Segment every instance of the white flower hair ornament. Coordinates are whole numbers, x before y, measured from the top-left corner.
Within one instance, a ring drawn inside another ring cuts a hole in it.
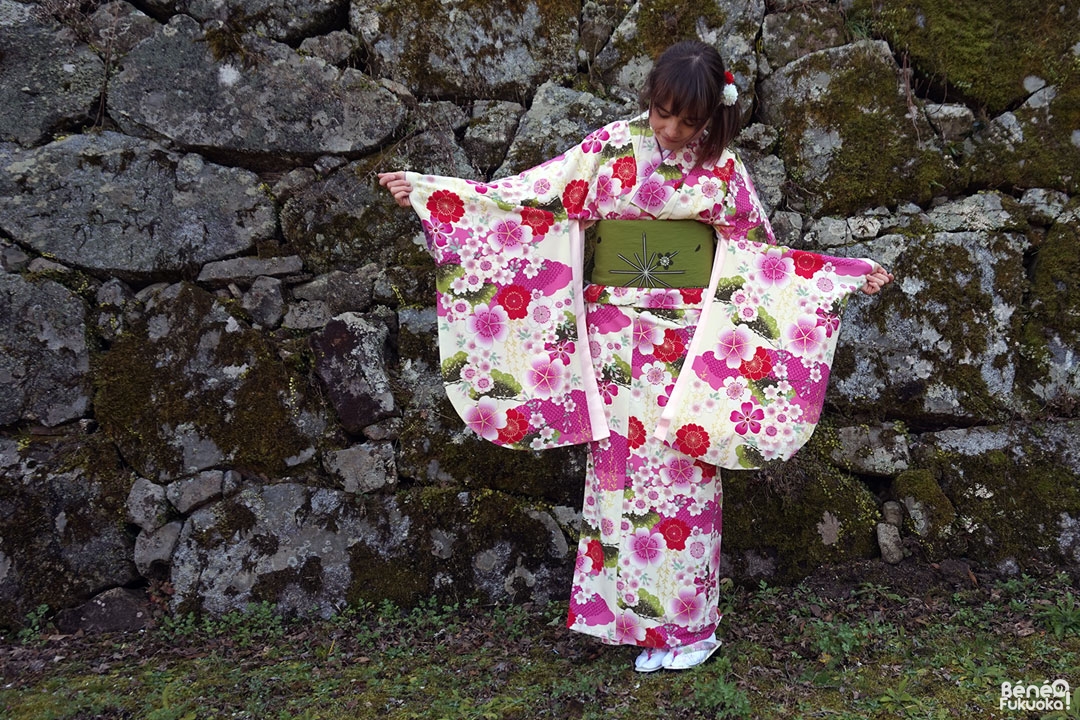
[[[725,81],[725,85],[723,89],[721,101],[726,106],[730,106],[734,105],[738,97],[738,90],[736,86],[734,77],[730,71],[725,71],[724,77]]]

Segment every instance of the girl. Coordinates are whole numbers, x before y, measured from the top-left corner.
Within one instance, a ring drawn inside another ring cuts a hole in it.
[[[486,183],[400,172],[382,173],[378,178],[400,205],[417,211],[438,270],[439,345],[448,395],[467,425],[488,440],[510,447],[540,449],[578,443],[590,445],[581,531],[567,626],[608,643],[641,646],[636,670],[686,669],[704,662],[721,644],[717,639],[722,490],[718,467],[747,468],[791,456],[808,438],[818,420],[843,303],[856,288],[873,295],[893,277],[869,260],[831,257],[776,247],[771,228],[742,161],[729,147],[741,123],[737,89],[714,47],[684,41],[666,50],[654,65],[642,90],[643,115],[604,126],[567,153],[514,177]],[[595,223],[595,236],[587,252],[584,227]]]

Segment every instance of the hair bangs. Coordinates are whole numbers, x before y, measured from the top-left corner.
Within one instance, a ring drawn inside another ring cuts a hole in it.
[[[652,102],[673,114],[693,121],[696,126],[701,126],[707,123],[713,115],[715,89],[707,87],[707,79],[698,73],[678,72],[667,72],[658,75],[652,88]]]

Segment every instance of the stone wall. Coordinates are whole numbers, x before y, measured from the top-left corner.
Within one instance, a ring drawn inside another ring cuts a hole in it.
[[[1080,1],[1067,0],[1036,14],[1004,0],[878,2],[531,0],[513,5],[459,1],[272,0],[0,1],[0,625],[14,625],[39,604],[69,609],[110,588],[148,588],[178,611],[222,612],[265,600],[292,612],[326,614],[357,600],[412,602],[430,595],[495,602],[563,597],[567,591],[583,470],[581,450],[528,454],[487,446],[465,430],[442,394],[434,332],[433,275],[416,220],[377,186],[375,172],[403,167],[484,180],[517,172],[567,148],[596,126],[636,112],[636,89],[658,51],[679,37],[698,37],[719,47],[741,87],[747,124],[738,141],[783,244],[881,259],[898,277],[882,296],[850,303],[822,427],[806,449],[784,466],[725,475],[725,563],[737,580],[789,580],[825,564],[880,556],[893,563],[962,558],[979,568],[1006,573],[1080,563],[1080,258]]]

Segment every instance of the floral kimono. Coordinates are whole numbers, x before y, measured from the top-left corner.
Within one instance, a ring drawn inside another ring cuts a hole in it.
[[[718,467],[747,468],[790,457],[809,437],[820,415],[843,303],[873,269],[871,260],[832,257],[778,247],[744,165],[728,150],[714,163],[698,164],[695,142],[672,154],[661,150],[644,116],[602,127],[568,152],[517,176],[486,183],[408,173],[411,203],[421,219],[430,252],[438,265],[437,302],[442,370],[449,398],[469,428],[492,442],[514,448],[535,449],[589,443],[582,530],[570,600],[569,627],[610,643],[675,648],[710,636],[716,629],[722,493]],[[631,281],[658,287],[626,287],[586,283],[584,226],[596,220],[698,220],[715,228],[716,246],[708,288],[670,288],[652,273],[667,257],[661,248],[643,246],[628,262]]]

